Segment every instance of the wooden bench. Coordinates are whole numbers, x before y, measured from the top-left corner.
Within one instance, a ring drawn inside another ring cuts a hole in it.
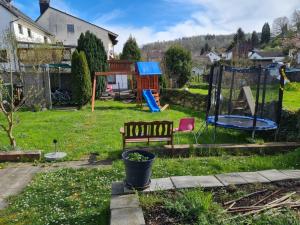
[[[145,142],[149,145],[150,142],[167,142],[167,144],[172,145],[173,145],[173,122],[171,121],[153,121],[151,122],[129,122],[124,124],[124,127],[120,128],[120,133],[122,134],[123,142],[123,149],[125,148],[127,143],[136,143]]]

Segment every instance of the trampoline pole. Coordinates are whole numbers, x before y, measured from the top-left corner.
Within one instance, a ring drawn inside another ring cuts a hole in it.
[[[253,140],[255,138],[255,134],[257,121],[257,116],[259,105],[260,88],[261,77],[262,69],[261,65],[260,64],[258,70],[258,74],[257,79],[258,77],[257,83],[256,100],[255,110],[253,122],[253,129],[252,136]]]
[[[260,115],[261,119],[263,116],[264,108],[265,104],[266,90],[267,77],[267,73],[269,72],[266,68],[264,71],[263,91],[262,96],[262,103]]]
[[[280,71],[279,71],[281,76],[280,77],[280,84],[279,91],[278,104],[277,121],[277,130],[275,136],[275,140],[277,140],[277,137],[280,127],[282,113],[283,99],[284,89],[285,81],[285,77],[284,75],[286,70],[286,66],[284,64],[281,68],[280,66]]]
[[[228,107],[228,115],[231,115],[232,109],[232,101],[233,91],[235,76],[235,70],[234,72],[233,70],[232,75],[230,90],[229,102]]]
[[[214,126],[215,124],[214,138],[214,142],[216,141],[216,137],[217,125],[219,113],[220,107],[220,99],[222,83],[223,67],[222,65],[219,65],[219,71],[218,82],[217,93],[216,100],[215,117],[215,122]]]

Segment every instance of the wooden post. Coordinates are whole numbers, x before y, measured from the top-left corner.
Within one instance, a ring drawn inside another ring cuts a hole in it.
[[[96,75],[94,75],[93,87],[92,94],[92,112],[94,112],[95,101],[96,89]]]

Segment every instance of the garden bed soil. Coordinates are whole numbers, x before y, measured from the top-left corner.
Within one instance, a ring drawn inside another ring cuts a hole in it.
[[[263,205],[271,202],[275,200],[283,197],[290,193],[296,192],[291,199],[297,199],[299,202],[300,196],[300,180],[296,181],[288,181],[280,182],[269,184],[255,184],[239,186],[229,186],[225,188],[220,188],[212,190],[214,201],[218,203],[226,210],[235,202],[234,207],[239,208],[248,207],[253,205],[259,203],[258,205]],[[191,220],[187,221],[179,216],[171,213],[160,203],[156,205],[149,208],[143,206],[144,218],[145,216],[146,225],[168,225],[193,224],[194,221]],[[165,198],[171,199],[175,200],[177,195],[175,191],[169,191],[168,193],[164,194]],[[291,210],[297,211],[300,219],[300,207],[296,207]],[[240,212],[233,212],[227,211],[234,216],[240,214]],[[245,193],[241,196],[237,197],[235,194],[239,192]],[[265,198],[272,194],[272,196],[266,199]],[[248,195],[252,195],[248,197],[244,197]],[[262,200],[267,199],[264,201]]]
[[[28,162],[32,162],[36,160],[40,160],[42,155],[41,151],[33,151],[29,152],[19,151],[9,151],[5,152],[0,152],[0,162],[24,162],[24,161]]]

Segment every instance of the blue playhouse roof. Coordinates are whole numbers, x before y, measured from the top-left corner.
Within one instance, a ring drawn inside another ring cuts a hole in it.
[[[138,72],[140,76],[162,75],[162,73],[158,62],[136,62],[137,66]]]

